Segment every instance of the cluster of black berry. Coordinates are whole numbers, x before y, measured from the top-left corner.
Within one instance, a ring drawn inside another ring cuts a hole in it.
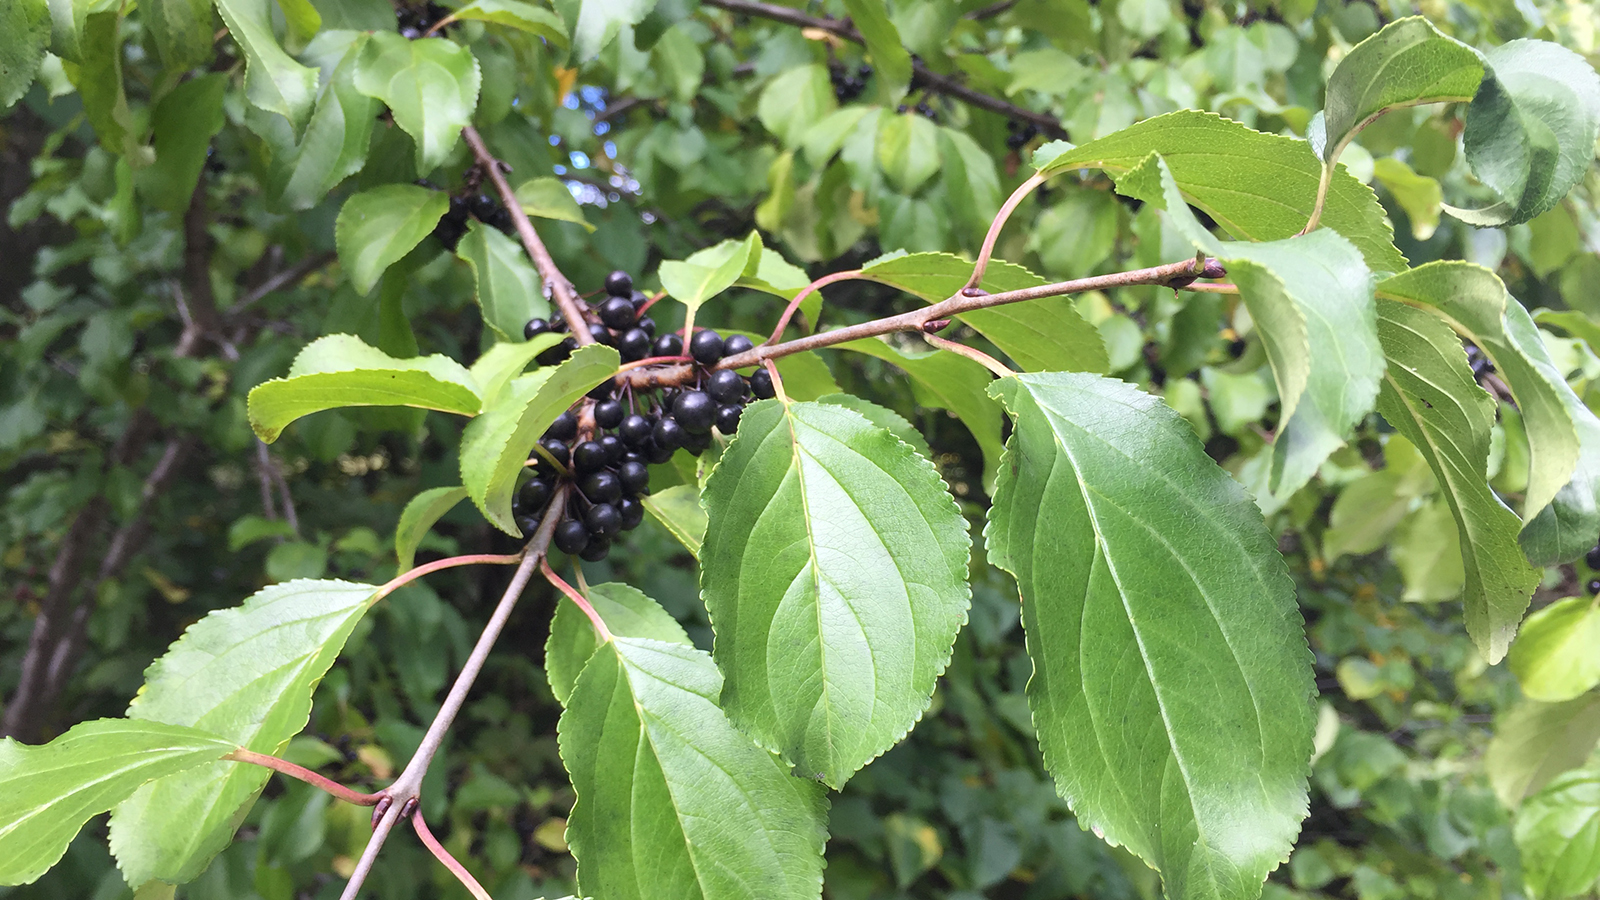
[[[922,100],[913,106],[902,104],[897,107],[897,112],[903,114],[909,110],[913,110],[919,114],[935,122],[939,121],[938,113],[926,100]]]
[[[842,103],[850,102],[860,96],[865,90],[867,78],[871,76],[873,70],[871,66],[863,64],[852,74],[843,63],[835,60],[830,63],[829,70],[830,80],[837,100]]]
[[[1494,370],[1494,366],[1487,356],[1475,345],[1467,344],[1465,350],[1468,362],[1475,379],[1480,379],[1485,375]]]
[[[638,496],[648,492],[648,465],[668,462],[680,447],[697,456],[711,445],[713,428],[728,437],[734,433],[749,395],[762,400],[776,395],[770,373],[758,368],[748,379],[731,370],[712,370],[721,359],[753,349],[753,341],[740,334],[724,339],[713,330],[696,330],[687,352],[694,365],[691,378],[680,387],[649,389],[624,388],[619,392],[609,380],[590,391],[579,412],[565,411],[545,432],[533,457],[533,477],[521,488],[514,506],[525,534],[536,528],[562,478],[570,478],[577,489],[570,493],[564,519],[552,537],[557,549],[593,562],[605,558],[615,535],[638,526],[644,514]],[[684,355],[683,339],[676,332],[655,337],[655,322],[638,313],[648,300],[625,271],[609,274],[605,283],[606,299],[589,310],[591,332],[596,340],[618,348],[624,361]],[[528,339],[545,332],[564,332],[568,325],[558,312],[551,320],[532,319],[524,329]],[[544,365],[565,359],[577,345],[570,338],[536,358]]]
[[[433,2],[414,5],[400,5],[397,10],[397,22],[401,36],[413,40],[423,37],[433,25],[450,14],[449,10]]]
[[[1007,122],[1007,126],[1009,134],[1006,141],[1007,147],[1013,151],[1021,149],[1040,133],[1039,125],[1032,123],[1021,123],[1014,119]]]
[[[432,235],[449,250],[453,251],[467,229],[469,215],[509,236],[514,235],[515,225],[509,213],[492,195],[479,194],[469,198],[451,195],[448,210],[435,227]]]

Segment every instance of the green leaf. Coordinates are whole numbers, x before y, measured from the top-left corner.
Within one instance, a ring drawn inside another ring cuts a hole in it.
[[[989,559],[1017,578],[1033,674],[1027,692],[1045,762],[1082,825],[1135,853],[1162,873],[1167,898],[1256,898],[1267,873],[1286,858],[1307,806],[1307,762],[1312,752],[1312,669],[1290,577],[1258,510],[1240,486],[1206,456],[1191,427],[1163,403],[1120,381],[1088,374],[1040,373],[1002,379],[993,388],[1015,419],[986,533]]]
[[[790,263],[777,251],[763,247],[753,273],[747,263],[746,270],[735,283],[736,286],[760,291],[791,300],[812,281],[802,269]],[[802,310],[812,306],[813,312],[807,320],[814,320],[814,306],[809,300],[802,303]]]
[[[863,38],[877,77],[886,85],[886,102],[893,104],[905,94],[911,77],[912,62],[909,54],[902,44],[898,30],[888,16],[882,0],[843,0],[852,23]]]
[[[819,64],[809,64],[790,69],[773,78],[762,91],[757,108],[758,117],[766,129],[778,138],[787,149],[799,149],[811,127],[825,119],[837,109],[837,103],[826,67]]]
[[[1325,114],[1326,145],[1322,153],[1324,160],[1337,160],[1340,151],[1359,131],[1389,109],[1436,102],[1464,102],[1474,97],[1483,75],[1483,62],[1477,51],[1439,32],[1426,18],[1415,16],[1395,20],[1354,47],[1342,58],[1328,80]]]
[[[934,455],[921,434],[911,423],[898,413],[852,394],[834,393],[816,398],[816,402],[845,407],[860,414],[874,425],[888,431],[917,451],[921,456],[932,459]]]
[[[582,0],[581,5],[573,3],[569,6],[579,9],[573,29],[572,52],[575,62],[586,62],[592,59],[624,28],[629,28],[642,22],[656,4],[655,0]],[[572,18],[570,11],[567,18]]]
[[[912,194],[940,169],[939,129],[927,118],[912,110],[895,115],[885,116],[880,127],[877,144],[877,159],[880,168],[896,188],[903,193]]]
[[[25,746],[9,738],[0,740],[0,885],[30,884],[62,858],[70,841],[90,818],[110,809],[147,782],[213,762],[237,748],[235,743],[192,728],[120,719],[103,719],[80,723],[44,746]]]
[[[549,317],[550,304],[540,291],[541,280],[519,242],[473,218],[456,248],[456,256],[469,264],[474,274],[475,296],[485,322],[501,341],[510,341],[519,339],[527,322],[534,317]]]
[[[1534,319],[1540,325],[1545,325],[1560,329],[1585,342],[1593,352],[1600,352],[1600,326],[1595,323],[1584,313],[1573,310],[1560,311],[1546,308],[1541,308],[1534,311]]]
[[[203,168],[211,140],[224,126],[223,102],[228,82],[225,74],[213,73],[194,78],[179,84],[156,105],[152,118],[155,159],[152,165],[137,170],[136,177],[140,194],[154,206],[179,215],[188,207]]]
[[[1515,820],[1514,837],[1521,852],[1524,881],[1533,896],[1553,900],[1590,892],[1600,876],[1600,771],[1586,769],[1563,774],[1526,802],[1518,812]]]
[[[596,651],[580,674],[558,726],[559,747],[577,797],[566,829],[583,895],[600,898],[695,897],[707,900],[742,900],[757,897],[773,900],[813,900],[820,892],[827,803],[820,785],[790,776],[776,758],[751,744],[716,704],[723,680],[709,656],[693,647],[619,636]]]
[[[550,42],[556,47],[565,48],[567,44],[567,32],[565,22],[557,12],[517,0],[475,0],[457,9],[451,14],[455,19],[484,21],[531,33]]]
[[[541,369],[512,379],[498,398],[467,426],[462,435],[460,457],[462,481],[472,499],[491,524],[513,536],[522,537],[511,510],[511,499],[517,478],[538,439],[559,414],[583,396],[590,389],[616,372],[620,359],[615,348],[594,344],[581,347],[557,367]]]
[[[357,90],[388,105],[395,121],[415,142],[417,172],[424,175],[443,163],[456,146],[462,128],[470,124],[479,94],[480,75],[477,61],[467,48],[442,38],[410,40],[393,33],[375,31],[364,46],[353,81]]]
[[[322,27],[321,16],[310,0],[276,0],[284,18],[288,49],[299,53]]]
[[[322,88],[304,135],[298,144],[275,155],[268,173],[267,189],[274,202],[293,210],[306,210],[316,205],[340,182],[359,171],[365,163],[378,110],[378,102],[358,91],[354,83],[358,62],[366,42],[366,35],[358,35],[350,42]],[[339,41],[351,32],[327,32],[314,39],[307,51],[308,56],[318,52],[322,46]]]
[[[467,488],[460,486],[448,486],[429,489],[418,494],[410,500],[402,511],[396,526],[395,543],[398,571],[404,572],[412,568],[416,551],[421,542],[433,525],[467,496]]]
[[[681,261],[667,261],[660,263],[658,277],[667,293],[687,307],[687,317],[692,320],[694,314],[703,303],[732,286],[742,277],[754,258],[758,260],[763,248],[759,234],[753,230],[744,241],[730,239],[700,251]]]
[[[1522,702],[1497,721],[1494,736],[1485,753],[1485,768],[1497,796],[1506,806],[1515,808],[1526,798],[1533,795],[1558,774],[1582,765],[1600,741],[1600,693],[1589,693],[1567,702],[1552,704],[1529,701]]]
[[[584,594],[610,632],[617,637],[645,639],[686,646],[693,646],[681,625],[655,601],[631,586],[619,583],[605,583],[591,586]],[[599,640],[589,619],[570,599],[562,596],[552,617],[545,649],[545,669],[554,697],[565,706],[584,667],[599,645]]]
[[[1574,559],[1591,546],[1600,526],[1600,422],[1575,394],[1551,359],[1527,311],[1509,295],[1500,279],[1486,268],[1459,261],[1432,262],[1383,281],[1377,286],[1378,296],[1436,308],[1455,331],[1472,341],[1489,357],[1512,392],[1526,427],[1531,461],[1523,509],[1526,524],[1520,537],[1524,552],[1535,565],[1549,565]]]
[[[1085,145],[1059,152],[1043,147],[1035,157],[1035,166],[1047,174],[1097,167],[1115,176],[1140,165],[1153,152],[1161,154],[1186,201],[1210,215],[1233,237],[1255,241],[1281,240],[1298,235],[1309,219],[1321,177],[1321,163],[1305,141],[1259,132],[1210,113],[1185,110],[1154,117]],[[1321,222],[1353,243],[1374,272],[1400,272],[1407,261],[1392,244],[1392,229],[1370,188],[1343,171],[1337,171],[1332,178]]]
[[[1105,346],[1098,330],[1084,321],[1069,297],[1061,296],[1004,305],[962,314],[958,318],[985,336],[1023,369],[1107,372],[1109,366]],[[972,274],[973,264],[949,253],[930,252],[911,254],[900,253],[884,255],[862,267],[862,277],[905,290],[931,304],[951,298],[960,291]],[[992,294],[1044,285],[1047,281],[1023,267],[1000,260],[990,260],[979,287]]]
[[[452,359],[442,355],[398,360],[350,335],[328,335],[307,345],[297,356],[287,377],[267,381],[250,390],[248,408],[252,428],[263,441],[273,442],[294,419],[325,409],[354,406],[403,406],[444,411],[469,416],[479,412],[481,402],[472,375]]]
[[[340,259],[358,293],[368,294],[388,267],[399,261],[429,235],[448,209],[448,195],[411,184],[388,184],[351,196],[342,206],[335,225],[336,245]]]
[[[561,180],[553,177],[543,177],[529,180],[518,187],[515,192],[516,200],[527,215],[581,224],[588,232],[595,232],[595,226],[589,224],[568,188]]]
[[[565,336],[552,332],[545,332],[528,341],[500,342],[493,345],[473,363],[470,372],[485,406],[493,404],[510,380],[524,372],[537,355],[561,342]]]
[[[774,399],[747,406],[739,430],[706,483],[703,501],[710,517],[702,553],[702,593],[716,632],[715,658],[727,679],[721,703],[734,723],[793,764],[796,773],[836,787],[907,734],[927,706],[968,608],[966,524],[933,466],[908,445],[849,409],[820,403],[783,403]]]
[[[1363,554],[1373,552],[1385,544],[1396,527],[1419,498],[1434,489],[1434,479],[1426,462],[1413,444],[1402,435],[1392,435],[1384,447],[1385,467],[1358,478],[1342,488],[1329,514],[1329,526],[1323,536],[1322,558],[1331,562],[1346,554]]]
[[[1600,616],[1593,597],[1570,597],[1555,602],[1529,615],[1509,653],[1509,664],[1528,698],[1539,701],[1556,702],[1570,700],[1583,694],[1600,683],[1600,656],[1595,651],[1600,645]]]
[[[172,647],[146,670],[145,685],[129,706],[129,718],[204,729],[251,751],[276,755],[308,722],[313,691],[376,596],[375,586],[347,582],[298,580],[263,588],[237,608],[214,611],[190,627]],[[230,841],[271,772],[260,766],[214,763],[142,787],[112,811],[110,846],[129,885],[140,885],[154,878],[179,884],[193,880]]]
[[[700,501],[700,493],[696,486],[689,484],[680,484],[639,498],[645,509],[688,549],[698,562],[707,524],[707,517]]]
[[[52,28],[48,6],[45,0],[16,0],[0,8],[0,110],[7,109],[18,101],[28,90],[50,44]]]
[[[64,72],[78,91],[84,107],[84,113],[103,147],[112,154],[133,155],[140,151],[134,134],[136,129],[126,96],[122,64],[122,15],[119,11],[92,12],[84,18],[80,36],[81,62],[63,61]]]
[[[1600,77],[1583,57],[1557,44],[1536,40],[1515,40],[1492,49],[1484,56],[1487,66],[1481,86],[1468,109],[1463,139],[1466,158],[1478,179],[1497,193],[1501,200],[1487,209],[1471,210],[1445,206],[1451,214],[1474,226],[1498,226],[1526,222],[1554,207],[1583,176],[1593,158],[1596,140],[1600,138]]]
[[[1389,363],[1378,402],[1378,411],[1421,452],[1438,482],[1457,524],[1465,577],[1464,609],[1468,632],[1491,664],[1503,657],[1541,574],[1527,562],[1517,543],[1519,520],[1487,485],[1486,465],[1495,413],[1493,400],[1476,384],[1458,339],[1433,312],[1382,299],[1379,303],[1379,334]]]
[[[838,345],[836,349],[852,351],[876,357],[899,367],[911,378],[917,402],[922,405],[946,409],[955,414],[972,434],[984,457],[983,482],[986,490],[992,489],[1003,451],[1000,412],[986,392],[993,375],[977,361],[951,352],[915,353],[901,350],[883,340],[867,338]]]
[[[1375,177],[1390,193],[1405,212],[1411,223],[1413,239],[1426,242],[1436,232],[1442,207],[1442,188],[1437,180],[1417,174],[1405,163],[1393,157],[1385,157],[1374,162]]]
[[[216,0],[216,6],[233,39],[243,51],[246,61],[246,94],[252,104],[264,110],[282,115],[297,133],[304,126],[312,110],[318,87],[318,72],[297,62],[279,45],[273,29],[271,0]]]

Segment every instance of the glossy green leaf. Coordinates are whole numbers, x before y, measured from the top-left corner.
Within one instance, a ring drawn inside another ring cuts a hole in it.
[[[428,489],[416,495],[403,509],[398,520],[394,539],[398,571],[403,572],[413,567],[415,551],[433,525],[467,496],[467,489],[458,485]]]
[[[691,318],[703,303],[734,285],[754,263],[758,264],[763,248],[758,232],[752,231],[745,240],[726,240],[714,246],[700,251],[681,261],[664,261],[657,271],[662,285],[669,295],[687,307]]]
[[[567,839],[577,863],[580,892],[600,900],[641,900],[652,897],[695,897],[707,900],[815,900],[821,888],[827,805],[820,784],[790,776],[778,759],[751,744],[716,704],[723,679],[709,657],[694,647],[619,636],[596,651],[580,674],[558,727],[560,749],[577,797],[568,823]]]
[[[401,259],[429,235],[448,209],[448,195],[411,184],[387,184],[352,196],[342,205],[335,227],[336,246],[342,264],[349,274],[353,286],[361,294],[369,293],[387,268]]]
[[[826,67],[819,64],[809,64],[790,69],[773,78],[763,90],[759,99],[757,111],[760,122],[788,148],[795,149],[801,146],[812,126],[824,120],[838,108]]]
[[[1106,372],[1109,365],[1103,340],[1098,330],[1084,321],[1070,298],[1061,295],[961,314],[958,318],[985,336],[1026,371],[1059,370]],[[971,277],[973,264],[949,253],[898,253],[883,256],[862,266],[863,277],[902,289],[932,304],[954,297]],[[1047,281],[1023,267],[999,260],[990,260],[979,287],[992,294],[1044,285]]]
[[[909,110],[903,113],[887,116],[883,120],[878,134],[877,155],[879,167],[898,190],[906,194],[913,193],[940,170],[939,130],[930,120],[916,112]]]
[[[51,39],[51,20],[46,0],[16,0],[0,8],[0,110],[7,109],[19,100],[32,84]]]
[[[492,404],[511,380],[525,371],[538,354],[560,343],[565,335],[553,332],[546,332],[526,341],[498,342],[483,352],[471,366],[470,373],[485,406]]]
[[[1529,615],[1511,648],[1508,661],[1526,696],[1536,701],[1557,702],[1570,700],[1583,694],[1600,683],[1600,615],[1593,597],[1570,597],[1555,602]]]
[[[195,624],[146,670],[145,685],[129,706],[129,718],[200,728],[252,751],[276,755],[307,724],[314,689],[338,655],[348,637],[377,595],[374,586],[333,580],[296,580],[263,588],[237,608],[214,611]],[[154,878],[178,884],[193,880],[230,841],[271,772],[261,767],[220,761],[146,785],[116,807],[111,815],[111,848],[129,885],[141,885]]]
[[[1600,876],[1600,772],[1586,769],[1563,774],[1525,802],[1515,817],[1514,837],[1521,854],[1524,880],[1531,894],[1543,900],[1553,900],[1591,892]]]
[[[379,106],[377,101],[357,90],[354,82],[358,63],[366,41],[365,35],[357,35],[349,42],[322,88],[303,137],[292,149],[286,148],[274,157],[268,173],[267,188],[274,201],[292,210],[304,210],[315,206],[340,182],[359,171],[365,163]],[[333,46],[351,32],[326,32],[313,41],[307,52],[308,56],[318,53],[322,46]]]
[[[230,35],[243,51],[246,61],[246,94],[252,105],[283,116],[298,133],[312,111],[318,87],[318,72],[295,61],[278,42],[272,24],[273,0],[216,0],[216,7],[228,28]]]
[[[589,223],[570,191],[561,180],[553,177],[530,179],[516,188],[515,195],[518,203],[527,215],[571,222],[581,225],[589,232],[595,231],[595,227]]]
[[[581,347],[560,365],[513,378],[499,396],[468,424],[462,435],[460,458],[462,481],[472,499],[491,524],[513,536],[522,537],[511,510],[511,501],[517,478],[538,439],[559,414],[616,371],[620,360],[615,348],[594,344]]]
[[[592,586],[585,592],[585,596],[610,632],[617,637],[645,639],[686,646],[693,646],[681,625],[655,601],[634,587],[619,583],[605,583]],[[600,643],[593,627],[586,615],[569,598],[561,597],[551,621],[545,648],[545,670],[553,694],[560,703],[566,705],[580,674]]]
[[[521,338],[525,324],[533,317],[546,318],[550,315],[550,304],[540,291],[541,281],[531,262],[518,241],[473,218],[454,252],[471,267],[474,276],[475,296],[485,323],[502,342]]]
[[[991,488],[998,471],[1002,452],[1000,410],[985,392],[993,379],[990,371],[975,361],[951,352],[915,353],[902,350],[882,340],[868,338],[838,345],[838,349],[861,353],[881,359],[900,368],[911,378],[918,403],[948,410],[957,416],[972,434],[983,455],[985,490]]]
[[[565,47],[567,43],[567,34],[565,22],[557,12],[517,0],[473,0],[451,13],[457,20],[472,20],[488,22],[531,33],[550,42],[557,47]]]
[[[734,285],[776,295],[791,300],[812,281],[802,269],[787,261],[779,251],[763,247],[753,273],[747,263],[745,271]],[[802,309],[812,304],[804,301]]]
[[[1363,128],[1389,109],[1434,102],[1465,102],[1475,95],[1483,75],[1483,62],[1477,51],[1439,32],[1426,18],[1415,16],[1395,20],[1344,54],[1328,80],[1325,114],[1326,145],[1321,152],[1325,160],[1336,160],[1341,150]]]
[[[477,61],[467,48],[442,38],[410,40],[393,33],[375,31],[364,46],[353,83],[357,90],[388,105],[395,121],[415,142],[417,172],[425,174],[443,163],[457,145],[461,129],[469,124],[478,99],[480,75]]]
[[[875,426],[886,430],[909,445],[922,456],[931,459],[934,455],[923,436],[911,423],[898,413],[853,394],[835,393],[816,398],[816,402],[845,407],[860,414]]]
[[[325,409],[355,406],[402,406],[443,411],[469,416],[479,412],[480,400],[472,375],[452,359],[439,354],[409,359],[396,359],[350,335],[328,335],[307,345],[298,355],[287,377],[260,383],[249,393],[248,408],[252,428],[263,441],[272,442],[295,419]]]
[[[1476,384],[1458,339],[1434,313],[1388,300],[1380,300],[1379,334],[1389,363],[1377,407],[1384,417],[1420,451],[1439,483],[1456,522],[1465,578],[1464,610],[1469,633],[1490,663],[1502,659],[1541,574],[1527,562],[1516,540],[1521,522],[1487,485],[1486,465],[1495,413],[1493,400]]]
[[[9,738],[0,739],[0,885],[30,884],[62,858],[71,840],[90,818],[110,809],[147,782],[216,761],[238,747],[234,742],[192,728],[123,719],[102,719],[80,723],[46,745],[29,747]]]
[[[1460,261],[1440,261],[1419,267],[1378,284],[1378,296],[1436,308],[1455,331],[1472,341],[1489,357],[1512,392],[1526,427],[1531,461],[1523,509],[1525,525],[1520,538],[1524,552],[1536,566],[1572,560],[1592,546],[1595,534],[1600,532],[1600,422],[1574,393],[1553,363],[1530,317],[1491,270]]]
[[[645,509],[669,531],[698,561],[707,524],[707,516],[701,504],[699,490],[692,484],[679,484],[640,498]]]
[[[893,103],[905,94],[912,73],[912,62],[909,54],[902,44],[899,32],[887,14],[883,0],[844,0],[844,4],[853,24],[864,40],[877,77],[884,80],[887,87],[887,101]]]
[[[81,62],[63,61],[64,72],[79,93],[85,115],[101,144],[108,152],[121,155],[138,152],[134,135],[136,128],[128,102],[124,84],[121,47],[123,39],[122,15],[119,10],[92,12],[84,17],[80,34]]]
[[[1451,214],[1474,226],[1498,226],[1526,222],[1555,206],[1584,175],[1594,157],[1595,143],[1600,137],[1600,76],[1582,56],[1557,44],[1536,40],[1516,40],[1491,49],[1484,57],[1487,65],[1481,86],[1468,109],[1463,140],[1466,158],[1477,178],[1499,195],[1501,201],[1485,209],[1446,208]]]
[[[1314,206],[1322,165],[1305,141],[1258,132],[1210,113],[1186,110],[1151,118],[1109,136],[1063,152],[1042,153],[1034,161],[1047,174],[1097,167],[1115,176],[1140,165],[1153,151],[1163,157],[1186,201],[1207,213],[1234,237],[1260,242],[1292,238],[1303,229]],[[1356,245],[1371,271],[1394,272],[1405,269],[1405,259],[1392,244],[1392,230],[1372,190],[1342,170],[1333,174],[1321,223]]]
[[[1562,703],[1523,702],[1497,720],[1494,736],[1485,753],[1485,768],[1497,797],[1508,807],[1515,808],[1526,798],[1536,793],[1558,774],[1582,765],[1600,742],[1600,693],[1590,693]]]
[[[578,63],[593,59],[623,29],[636,25],[645,19],[655,5],[655,0],[582,0],[581,5],[576,3],[569,5],[580,10],[574,18],[572,42],[573,55]]]
[[[1312,747],[1312,671],[1291,579],[1259,512],[1241,487],[1206,456],[1191,427],[1165,404],[1120,381],[1088,374],[1040,373],[1000,380],[991,390],[1012,411],[1014,426],[986,534],[990,560],[1017,578],[1033,671],[1027,693],[1045,762],[1081,824],[1135,853],[1162,873],[1168,898],[1256,898],[1266,874],[1286,859],[1307,807],[1306,779]]]
[[[152,118],[155,158],[152,164],[136,171],[136,183],[142,196],[155,207],[180,215],[188,207],[202,171],[212,138],[225,126],[223,103],[228,81],[223,73],[213,73],[194,78],[179,84],[156,105]]]
[[[717,634],[714,656],[727,679],[721,702],[733,722],[792,763],[796,773],[836,787],[907,734],[926,707],[968,609],[966,525],[933,466],[902,441],[853,411],[821,403],[789,403],[773,400],[747,406],[736,436],[706,483],[703,500],[709,516],[701,576],[703,596]]]

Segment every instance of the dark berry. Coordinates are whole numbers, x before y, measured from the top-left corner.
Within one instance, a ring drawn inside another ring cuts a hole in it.
[[[638,290],[634,290],[630,297],[630,301],[637,311],[648,303],[650,299],[648,294]]]
[[[613,297],[628,299],[633,292],[633,280],[627,272],[620,270],[612,271],[606,278],[604,284],[606,293]]]
[[[557,309],[550,317],[550,324],[553,331],[562,332],[566,330],[567,326],[564,314]]]
[[[556,438],[546,438],[540,441],[540,445],[551,457],[564,466],[568,463],[570,453],[568,444],[564,441]]]
[[[609,553],[611,542],[610,537],[605,535],[596,535],[589,538],[586,547],[579,555],[582,560],[593,562],[603,561]]]
[[[1590,595],[1595,595],[1600,596],[1600,579],[1591,579],[1586,586],[1587,590]]]
[[[617,475],[609,471],[602,470],[593,473],[584,478],[579,486],[584,496],[594,503],[611,503],[622,497],[622,484]]]
[[[579,443],[573,449],[573,464],[579,475],[595,472],[605,467],[607,462],[605,450],[599,442],[591,440]]]
[[[613,346],[617,339],[611,331],[605,328],[591,328],[591,334],[597,343],[606,346]]]
[[[583,523],[578,521],[569,519],[562,522],[556,527],[553,537],[553,542],[560,551],[569,554],[575,554],[583,552],[589,543],[589,534]]]
[[[655,340],[651,352],[651,356],[662,357],[672,357],[681,356],[683,351],[683,345],[681,337],[675,333],[670,333],[661,336]]]
[[[647,459],[650,464],[662,464],[671,460],[674,454],[676,447],[664,446],[652,441],[649,447]]]
[[[736,431],[742,412],[743,406],[738,404],[721,405],[717,410],[716,417],[716,428],[725,435],[731,435]]]
[[[589,508],[584,517],[584,525],[591,536],[604,535],[609,535],[619,531],[622,523],[621,516],[617,508],[609,503],[596,503]]]
[[[545,507],[553,494],[553,485],[547,480],[536,478],[525,483],[518,496],[518,503],[521,510],[530,513],[536,513]]]
[[[669,456],[671,451],[683,445],[687,433],[681,425],[673,419],[664,417],[656,423],[653,429],[652,437],[656,447],[667,451]]]
[[[1237,338],[1229,342],[1227,349],[1228,355],[1232,358],[1237,359],[1242,357],[1247,347],[1247,341]]]
[[[596,400],[603,400],[611,396],[613,385],[613,381],[609,378],[589,390],[586,394],[589,398]]]
[[[724,357],[734,356],[751,350],[754,346],[753,341],[747,336],[740,334],[736,334],[725,338],[723,345],[723,353]]]
[[[524,536],[532,535],[538,528],[541,522],[540,516],[535,515],[520,515],[515,518],[517,526]]]
[[[535,357],[535,361],[541,366],[549,366],[558,364],[568,358],[572,352],[572,348],[567,347],[567,342],[563,341],[562,343],[541,352]]]
[[[719,370],[712,373],[706,383],[706,392],[716,401],[724,404],[736,402],[744,397],[745,389],[745,380],[733,370]]]
[[[626,417],[619,427],[618,432],[627,446],[634,447],[642,446],[651,436],[652,423],[642,415],[632,414]]]
[[[703,451],[709,447],[711,440],[711,436],[709,432],[694,434],[690,434],[686,436],[683,449],[696,456],[700,455]]]
[[[1600,570],[1600,546],[1596,546],[1588,551],[1585,557],[1585,560],[1591,570]]]
[[[501,208],[497,208],[484,222],[507,236],[511,236],[515,230],[514,220],[508,210]]]
[[[525,326],[524,332],[526,340],[530,340],[537,335],[551,331],[550,323],[546,320],[542,318],[535,318],[530,320]]]
[[[758,399],[772,399],[776,394],[770,373],[764,368],[757,370],[749,377],[748,382],[752,395]]]
[[[499,204],[487,195],[481,194],[474,197],[469,201],[470,211],[474,217],[487,223],[499,209]]]
[[[632,327],[636,320],[636,314],[633,306],[627,298],[614,296],[603,303],[599,309],[599,317],[602,323],[611,328],[620,330]]]
[[[622,333],[617,340],[616,346],[623,362],[631,362],[646,358],[651,352],[651,340],[649,334],[641,328],[633,327]]]
[[[421,29],[409,26],[400,29],[400,35],[409,40],[415,40],[421,38],[423,33]]]
[[[702,434],[709,431],[715,418],[715,402],[703,391],[686,391],[677,398],[673,405],[672,417],[690,434]]]
[[[656,324],[652,317],[646,316],[640,316],[637,322],[637,327],[645,332],[646,336],[654,339],[656,332]]]
[[[577,436],[577,417],[569,410],[560,414],[546,430],[545,437],[554,438],[558,440],[569,441]]]
[[[614,465],[621,460],[625,450],[624,442],[617,436],[608,434],[597,438],[597,442],[601,445],[607,466]]]
[[[643,520],[645,509],[640,501],[630,497],[624,497],[617,505],[621,521],[621,530],[629,531],[637,527]]]
[[[703,365],[710,366],[719,361],[723,355],[723,340],[717,332],[708,329],[696,332],[690,340],[690,354],[695,360]]]
[[[619,401],[613,400],[605,400],[594,405],[593,414],[596,424],[603,428],[609,429],[618,427],[622,422],[626,414],[625,409]]]
[[[640,462],[624,461],[618,468],[618,477],[625,493],[636,494],[647,491],[649,482],[649,472],[647,466]]]
[[[637,462],[642,464],[647,462],[646,454],[637,450],[629,450],[623,454],[623,462]]]

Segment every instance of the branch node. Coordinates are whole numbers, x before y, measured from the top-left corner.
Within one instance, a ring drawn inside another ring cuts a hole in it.
[[[389,810],[392,804],[392,798],[388,796],[382,796],[375,805],[372,816],[372,826],[375,830],[379,823]]]

